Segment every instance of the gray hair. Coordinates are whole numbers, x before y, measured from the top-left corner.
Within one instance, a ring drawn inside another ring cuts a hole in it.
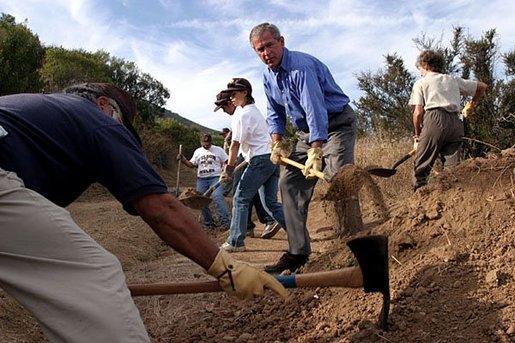
[[[275,39],[279,39],[281,36],[281,34],[279,29],[276,25],[266,22],[255,26],[250,32],[249,36],[249,40],[252,47],[252,42],[254,38],[260,38],[263,33],[269,31],[267,32],[273,33],[272,34]]]

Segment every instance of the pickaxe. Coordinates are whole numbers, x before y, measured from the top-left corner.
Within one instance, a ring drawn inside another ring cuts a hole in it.
[[[283,275],[274,276],[286,288],[336,287],[359,288],[363,287],[366,293],[373,292],[382,293],[383,299],[382,308],[379,317],[378,324],[381,329],[386,331],[388,327],[388,321],[390,302],[388,256],[388,236],[378,235],[376,236],[366,236],[350,240],[347,244],[358,261],[359,267],[349,267],[337,270],[301,274]],[[176,283],[134,284],[128,286],[132,296],[138,296],[218,292],[222,290],[217,280],[209,281],[184,282]]]

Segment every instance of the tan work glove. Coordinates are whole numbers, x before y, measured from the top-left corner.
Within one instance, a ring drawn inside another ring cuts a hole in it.
[[[307,152],[307,160],[302,171],[303,175],[308,179],[313,179],[318,177],[315,174],[311,172],[311,170],[320,171],[322,170],[322,163],[323,151],[319,146],[315,148],[310,148]]]
[[[413,145],[413,150],[415,150],[416,151],[418,146],[419,138],[420,137],[416,135],[414,136],[413,137],[414,142]]]
[[[472,101],[468,101],[462,110],[462,116],[465,118],[473,114],[474,105]]]
[[[219,179],[220,183],[225,185],[231,183],[232,181],[233,180],[235,167],[234,166],[226,165],[223,172],[221,174]]]
[[[288,142],[280,140],[280,141],[273,142],[270,147],[271,147],[271,153],[270,160],[275,164],[281,164],[280,156],[281,157],[288,157],[291,153],[291,149],[288,143]]]
[[[223,290],[230,296],[242,300],[247,300],[255,296],[263,296],[265,287],[270,289],[286,300],[288,297],[288,291],[274,277],[247,264],[233,259],[227,251],[220,249],[215,259],[207,272],[212,276],[217,278]]]

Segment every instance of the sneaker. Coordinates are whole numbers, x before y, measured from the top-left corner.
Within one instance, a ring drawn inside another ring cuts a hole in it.
[[[305,264],[308,260],[308,255],[294,255],[287,252],[280,258],[277,264],[273,265],[265,266],[265,272],[273,274],[279,274],[288,269],[292,273],[296,271]]]
[[[230,243],[226,242],[222,244],[220,248],[226,250],[224,251],[233,252],[244,252],[246,249],[244,245],[239,247],[233,246]]]
[[[250,228],[252,229],[247,229],[246,236],[246,237],[253,238],[255,237],[254,232],[254,228]]]
[[[260,237],[260,238],[265,239],[269,239],[276,235],[277,233],[281,228],[280,224],[279,223],[275,221],[266,225],[263,232]]]

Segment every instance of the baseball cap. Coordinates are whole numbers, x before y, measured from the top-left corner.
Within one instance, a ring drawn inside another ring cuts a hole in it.
[[[227,88],[221,92],[225,92],[229,93],[235,91],[248,91],[250,95],[252,92],[252,87],[249,81],[243,78],[234,78],[227,84]]]
[[[215,112],[225,105],[230,101],[230,94],[227,92],[221,91],[223,92],[219,92],[216,97],[216,101],[214,102],[216,106],[214,110]]]
[[[106,83],[84,83],[68,87],[63,91],[66,93],[70,93],[80,95],[84,93],[93,93],[95,97],[105,96],[114,100],[119,107],[122,113],[122,123],[131,133],[141,146],[142,144],[141,139],[132,124],[137,114],[137,109],[136,104],[132,96],[127,92],[112,84]]]

